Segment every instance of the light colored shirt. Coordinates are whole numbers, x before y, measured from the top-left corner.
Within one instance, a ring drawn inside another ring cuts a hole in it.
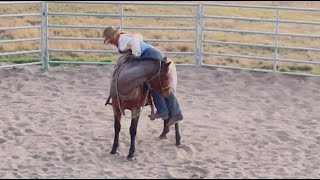
[[[133,55],[138,57],[142,54],[142,50],[145,50],[145,48],[142,49],[141,44],[143,41],[143,39],[141,35],[137,34],[121,34],[118,41],[118,49],[120,53],[122,52],[126,52],[130,50],[131,50]]]

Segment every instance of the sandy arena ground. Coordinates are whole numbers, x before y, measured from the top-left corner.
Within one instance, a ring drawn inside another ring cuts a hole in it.
[[[110,155],[114,135],[113,122],[113,114],[111,106],[103,106],[109,91],[110,78],[113,65],[101,66],[53,67],[47,72],[43,72],[36,66],[11,69],[0,69],[0,128],[0,178],[320,178],[320,78],[312,77],[293,76],[278,74],[219,69],[190,66],[178,66],[178,83],[177,96],[185,118],[180,124],[183,145],[180,149],[175,146],[174,128],[169,132],[167,141],[158,139],[164,125],[161,120],[150,121],[147,116],[150,112],[150,108],[146,106],[140,118],[136,143],[136,160],[132,162],[126,160],[130,142],[129,126],[130,120],[123,118],[120,139],[119,156]]]

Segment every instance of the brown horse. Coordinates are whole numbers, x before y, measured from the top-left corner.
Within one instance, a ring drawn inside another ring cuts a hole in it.
[[[121,118],[124,114],[124,110],[127,109],[131,111],[131,124],[130,128],[131,142],[129,153],[127,157],[128,160],[134,160],[135,146],[135,139],[139,117],[144,106],[151,105],[151,114],[149,117],[153,120],[154,113],[152,100],[149,93],[149,88],[152,88],[160,93],[163,97],[169,97],[171,89],[170,86],[170,81],[168,73],[170,62],[168,62],[166,57],[161,61],[157,59],[147,58],[135,58],[131,56],[125,56],[118,60],[117,68],[115,70],[111,84],[110,91],[110,95],[106,103],[112,105],[114,114],[114,127],[115,133],[113,146],[110,153],[118,155],[117,150],[119,143],[119,133],[121,129]],[[165,139],[166,135],[169,131],[169,127],[165,124],[170,120],[168,119],[164,121],[164,126],[162,134],[160,136],[161,139]],[[176,144],[181,146],[180,139],[179,126],[177,122],[175,125],[176,135]],[[111,97],[113,103],[108,103]]]

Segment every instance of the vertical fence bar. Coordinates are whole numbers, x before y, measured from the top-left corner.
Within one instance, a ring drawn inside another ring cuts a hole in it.
[[[48,30],[49,32],[48,27],[48,2],[45,2],[45,27],[44,25],[45,29],[45,38],[46,36],[45,40],[46,44],[45,49],[46,53],[45,64],[45,70],[48,70],[49,68],[49,38],[48,40],[49,35]]]
[[[194,60],[195,65],[201,65],[200,59],[199,56],[199,26],[200,20],[199,22],[200,18],[200,5],[198,2],[196,8],[195,26],[195,37],[194,42],[195,40],[195,44],[194,48],[195,47],[194,54],[195,62]]]
[[[274,54],[273,67],[273,71],[276,72],[277,70],[278,50],[279,29],[279,15],[280,11],[278,7],[276,10],[276,20],[275,35],[275,50]]]
[[[45,24],[44,20],[45,12],[44,14],[45,8],[45,3],[46,3],[45,1],[41,1],[40,7],[41,15],[41,21],[40,36],[40,41],[41,57],[42,69],[44,69],[45,52],[44,45],[44,22]]]
[[[200,65],[204,64],[203,63],[203,47],[204,31],[204,7],[203,3],[200,3],[200,14],[199,12],[200,16],[200,33],[201,31],[200,36]]]
[[[120,31],[122,31],[123,27],[123,3],[120,3]]]

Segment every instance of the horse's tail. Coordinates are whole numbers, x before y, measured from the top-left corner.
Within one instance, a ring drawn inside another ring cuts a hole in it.
[[[107,99],[105,105],[106,107],[109,103],[112,107],[112,103],[109,102],[111,98],[111,94],[110,94]]]

